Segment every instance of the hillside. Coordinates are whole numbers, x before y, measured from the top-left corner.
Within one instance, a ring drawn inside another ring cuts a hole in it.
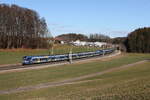
[[[4,100],[8,100],[10,98],[13,100],[28,100],[26,99],[32,100],[36,99],[49,100],[64,100],[68,99],[75,100],[101,100],[101,99],[105,100],[109,99],[110,100],[123,100],[132,99],[147,100],[149,97],[149,92],[150,88],[149,83],[150,75],[149,73],[150,69],[149,67],[150,63],[149,61],[138,64],[135,64],[129,67],[118,69],[121,66],[126,65],[140,61],[150,58],[150,54],[124,54],[122,55],[114,58],[102,60],[98,60],[91,62],[81,63],[69,65],[63,65],[59,67],[54,67],[36,70],[25,71],[19,72],[13,72],[0,74],[0,90],[8,90],[14,89],[19,87],[34,86],[38,85],[39,84],[47,84],[47,82],[56,82],[68,79],[70,79],[90,74],[100,72],[106,71],[113,68],[117,69],[106,73],[81,80],[76,81],[73,83],[60,86],[56,86],[43,88],[35,90],[16,93],[0,95],[0,99]]]

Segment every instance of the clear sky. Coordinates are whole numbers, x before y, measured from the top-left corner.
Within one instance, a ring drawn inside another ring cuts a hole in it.
[[[47,22],[49,28],[53,36],[56,36],[60,34],[73,32],[76,33],[82,33],[88,35],[91,33],[100,33],[113,37],[127,36],[128,33],[136,29],[137,28],[150,26],[150,0],[0,0],[0,3],[15,4],[19,5],[20,6],[32,9],[38,12],[40,16],[45,18]]]

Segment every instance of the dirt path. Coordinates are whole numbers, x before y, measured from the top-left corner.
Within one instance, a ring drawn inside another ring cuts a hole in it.
[[[141,64],[147,62],[148,62],[148,60],[144,60],[142,61],[141,61],[134,63],[126,65],[121,66],[116,68],[112,68],[104,71],[91,74],[78,77],[66,80],[55,82],[42,83],[37,85],[28,86],[17,88],[6,90],[0,90],[0,94],[8,94],[22,92],[34,90],[39,89],[47,88],[51,87],[60,86],[68,84],[72,84],[79,83],[75,81],[79,81],[87,78],[93,77],[99,75],[100,75],[111,72],[126,68],[130,67],[134,67],[136,65]]]

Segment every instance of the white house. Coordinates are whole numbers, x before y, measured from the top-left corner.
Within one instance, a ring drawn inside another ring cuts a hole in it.
[[[88,42],[77,40],[70,43],[76,46],[91,46],[102,47],[108,45],[106,42]]]
[[[71,43],[74,45],[77,46],[85,46],[86,42],[84,41],[77,40]]]
[[[94,42],[94,45],[98,47],[101,47],[107,45],[107,43],[105,42]]]

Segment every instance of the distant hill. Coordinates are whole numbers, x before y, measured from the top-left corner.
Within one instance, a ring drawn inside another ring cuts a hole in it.
[[[70,33],[66,34],[63,34],[56,37],[55,38],[59,40],[66,41],[67,42],[74,41],[78,40],[85,41],[89,38],[88,37],[82,34]]]
[[[115,37],[117,38],[113,38],[112,41],[113,44],[117,44],[124,43],[126,41],[127,37]]]

